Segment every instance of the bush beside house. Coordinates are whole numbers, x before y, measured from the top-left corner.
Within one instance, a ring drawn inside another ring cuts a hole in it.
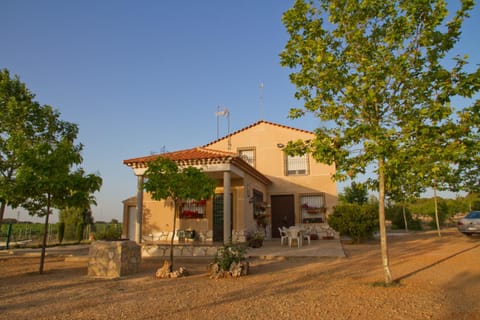
[[[346,235],[352,238],[353,243],[358,243],[372,236],[373,232],[377,231],[379,227],[378,214],[378,206],[369,204],[360,205],[358,204],[343,204],[335,207],[333,214],[328,217],[328,224],[342,235]]]

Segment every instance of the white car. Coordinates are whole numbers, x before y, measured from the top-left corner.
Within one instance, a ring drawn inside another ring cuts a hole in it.
[[[475,233],[476,234],[480,234],[480,211],[470,211],[465,217],[461,219],[457,222],[457,226],[458,230],[464,234],[469,236]]]

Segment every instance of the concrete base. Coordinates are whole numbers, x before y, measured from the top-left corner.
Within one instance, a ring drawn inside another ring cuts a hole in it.
[[[111,278],[116,278],[136,273],[139,271],[141,262],[141,246],[137,245],[134,241],[96,241],[91,244],[89,250],[88,272],[88,276],[92,277]]]

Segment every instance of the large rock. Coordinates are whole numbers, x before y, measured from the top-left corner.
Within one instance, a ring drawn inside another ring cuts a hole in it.
[[[237,263],[233,261],[230,266],[229,270],[225,270],[221,269],[218,263],[211,263],[209,266],[210,279],[216,279],[230,277],[238,277],[248,275],[249,271],[249,262],[245,260]]]

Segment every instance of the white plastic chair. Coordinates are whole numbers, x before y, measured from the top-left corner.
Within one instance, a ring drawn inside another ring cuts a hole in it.
[[[285,245],[287,243],[289,238],[286,230],[284,230],[280,228],[278,228],[279,232],[280,232],[281,240],[281,246],[283,246],[285,241]]]
[[[301,233],[299,228],[290,228],[288,231],[288,237],[289,247],[291,247],[293,240],[296,240],[298,248],[300,248],[302,244],[302,238]]]
[[[302,231],[302,238],[308,240],[308,245],[310,245],[311,238],[310,237],[310,233],[308,231],[304,231],[303,233]]]

